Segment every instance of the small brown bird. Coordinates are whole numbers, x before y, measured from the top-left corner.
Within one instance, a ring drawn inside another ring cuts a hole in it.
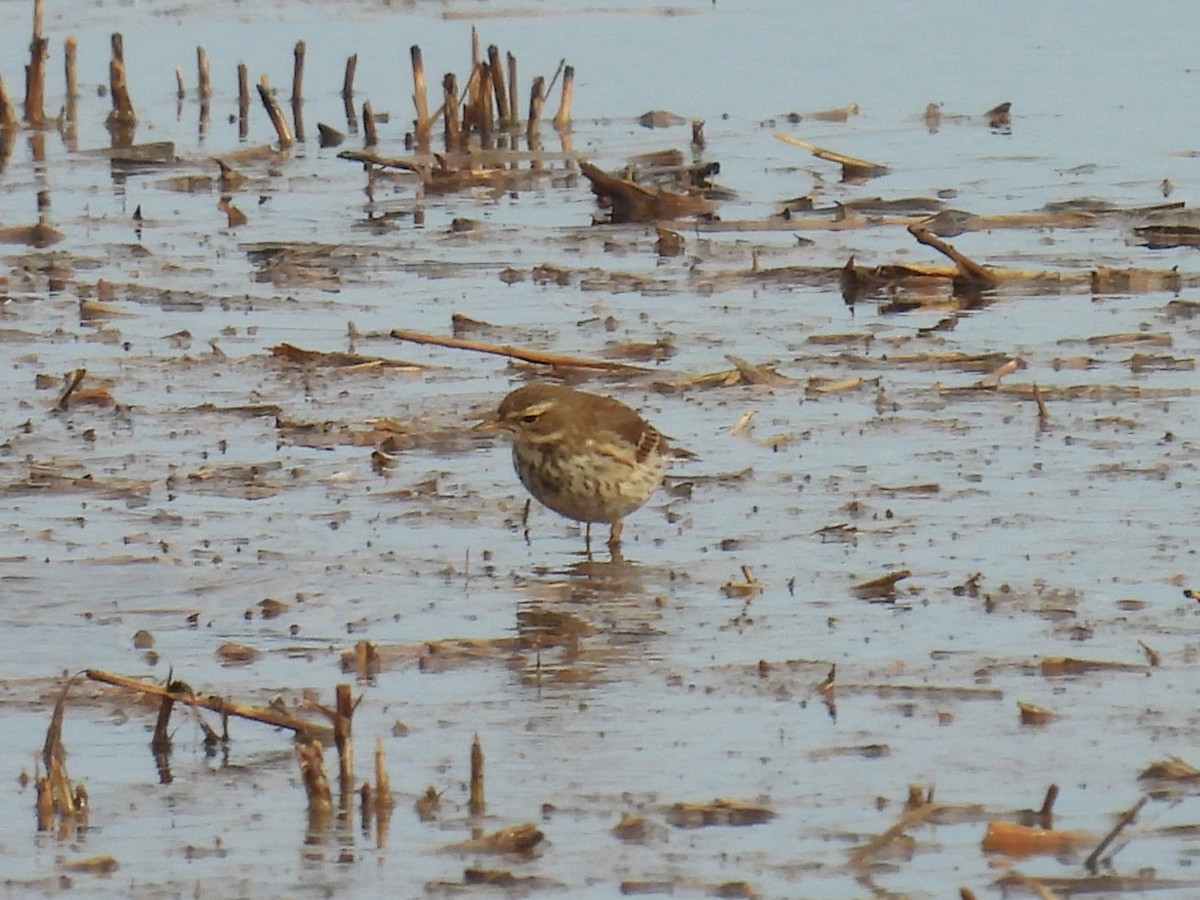
[[[503,430],[511,436],[514,467],[523,485],[538,501],[563,516],[586,523],[586,538],[590,546],[591,522],[610,522],[609,550],[618,550],[624,517],[643,506],[664,479],[664,457],[668,448],[666,439],[631,408],[614,399],[547,383],[535,383],[510,392],[501,402],[495,416],[475,427],[482,431]]]

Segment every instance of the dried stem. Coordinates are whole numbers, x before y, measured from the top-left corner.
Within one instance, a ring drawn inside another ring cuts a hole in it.
[[[210,68],[210,64],[206,51],[202,46],[197,46],[197,53],[198,85],[198,93],[201,100],[204,101],[210,99],[212,94]]]
[[[367,147],[375,146],[378,142],[375,119],[370,101],[363,102],[362,120],[363,119],[364,142]]]
[[[294,51],[294,61],[292,91],[291,99],[293,103],[301,102],[303,96],[302,92],[306,46],[306,41],[300,40],[295,44]]]
[[[348,683],[339,683],[336,688],[336,716],[334,720],[334,737],[339,756],[339,779],[344,791],[352,790],[354,776],[353,743],[352,734],[352,719],[356,704],[352,698],[351,687]]]
[[[993,287],[997,282],[996,276],[988,269],[958,251],[951,245],[937,237],[927,230],[911,224],[907,230],[918,242],[929,246],[950,258],[958,267],[962,277],[973,284],[986,287]]]
[[[326,821],[333,808],[331,790],[324,770],[323,747],[320,741],[314,738],[310,740],[296,740],[295,749],[308,799],[308,808],[310,815],[310,827],[319,827],[320,821]]]
[[[30,61],[26,69],[26,89],[24,109],[25,120],[28,125],[35,127],[41,126],[44,122],[45,65],[48,53],[48,41],[35,31],[30,47]],[[40,1],[37,6],[40,15]]]
[[[482,815],[485,809],[484,792],[484,757],[480,740],[476,733],[472,742],[470,758],[470,776],[469,809],[471,815],[476,816]]]
[[[68,102],[72,102],[79,97],[79,92],[77,70],[77,57],[78,41],[73,35],[66,38],[64,44],[64,67]]]
[[[271,90],[268,76],[264,74],[260,77],[260,81],[257,87],[262,102],[275,129],[281,149],[289,148],[293,142],[293,137],[277,101]]]
[[[419,45],[413,45],[410,49],[414,88],[413,99],[416,111],[415,136],[418,144],[422,144],[428,140],[430,121],[428,109],[427,92],[422,55]]]
[[[108,120],[110,127],[125,128],[132,127],[137,120],[128,90],[125,67],[123,58],[114,54],[110,61],[110,90],[112,97],[112,110],[109,115]],[[119,35],[114,35],[114,48],[118,43]]]
[[[611,371],[634,372],[649,372],[649,369],[609,360],[593,359],[546,351],[535,350],[466,339],[446,337],[404,329],[393,329],[390,336],[398,340],[434,345],[504,356],[554,367],[585,368]]]
[[[67,410],[71,396],[79,387],[86,374],[86,368],[78,368],[68,375],[66,385],[56,402],[55,406],[58,410],[63,411]]]
[[[16,128],[18,122],[15,110],[3,82],[3,78],[0,78],[0,132],[8,132]],[[0,160],[3,160],[3,155],[0,155]]]
[[[573,93],[574,75],[574,67],[569,65],[563,69],[563,81],[560,105],[554,120],[554,127],[561,131],[569,129],[571,120],[571,109]]]
[[[1148,796],[1142,796],[1136,803],[1122,814],[1115,825],[1085,861],[1085,866],[1090,873],[1094,875],[1097,870],[1098,861],[1101,855],[1119,834],[1123,830],[1132,822],[1148,800]]]
[[[162,686],[155,683],[90,668],[83,673],[90,679],[121,688],[162,698],[169,697],[175,701],[217,712],[224,718],[232,716],[290,730],[304,737],[330,737],[333,731],[323,724],[300,719],[284,711],[269,707],[252,707],[219,697],[198,695]]]
[[[459,120],[457,82],[454,73],[447,73],[443,79],[443,118],[445,143],[448,148],[458,145],[460,134],[460,124]]]
[[[498,47],[494,44],[487,47],[489,70],[495,101],[496,116],[500,126],[505,128],[509,126],[511,118],[510,106],[505,81],[505,74]]]
[[[239,138],[243,140],[248,136],[249,92],[248,69],[247,64],[239,63],[237,67],[238,87],[239,133]]]
[[[354,93],[354,82],[356,73],[358,56],[353,54],[347,58],[345,67],[342,91],[341,95],[344,100],[348,100],[352,98]]]
[[[511,119],[508,124],[512,127],[519,127],[519,97],[517,63],[516,57],[510,52],[506,56],[509,99],[509,107],[511,115]]]
[[[535,76],[531,89],[530,103],[526,129],[527,139],[532,140],[539,130],[541,116],[545,100],[545,83],[544,76]]]

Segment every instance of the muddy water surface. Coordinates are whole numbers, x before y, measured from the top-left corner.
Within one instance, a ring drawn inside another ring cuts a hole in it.
[[[1065,280],[1001,289],[964,310],[945,284],[845,299],[837,285],[761,273],[786,266],[945,262],[896,223],[748,231],[683,225],[684,255],[660,258],[650,226],[592,226],[598,207],[565,148],[615,171],[633,154],[675,147],[691,160],[689,126],[647,130],[634,119],[652,108],[706,120],[703,159],[721,162],[722,221],[766,222],[787,199],[813,192],[818,208],[864,198],[931,197],[980,216],[1040,212],[1046,203],[1090,198],[1121,210],[1196,199],[1198,134],[1180,111],[1197,107],[1191,14],[1101,4],[971,10],[919,4],[902,24],[883,6],[763,3],[588,9],[580,5],[170,5],[48,7],[50,110],[59,106],[62,38],[79,37],[81,82],[75,139],[20,131],[0,173],[0,228],[36,224],[41,190],[58,243],[0,245],[0,415],[1,755],[12,778],[0,839],[6,888],[13,896],[82,888],[91,896],[423,895],[482,867],[540,881],[474,889],[589,897],[633,891],[732,896],[998,896],[1005,872],[1071,879],[1121,811],[1152,795],[1101,873],[1158,880],[1159,895],[1189,896],[1197,809],[1188,787],[1138,779],[1143,768],[1195,746],[1196,567],[1198,430],[1196,249],[1141,247],[1138,214],[1101,215],[1088,227],[990,227],[947,239],[986,265],[1060,273]],[[633,405],[697,457],[675,464],[669,486],[626,523],[624,560],[585,556],[579,528],[525,502],[504,448],[467,431],[512,386],[544,373],[489,356],[392,340],[393,327],[450,335],[455,312],[496,326],[471,337],[592,357],[618,343],[669,340],[676,353],[643,373],[586,382]],[[471,26],[519,59],[523,87],[566,57],[579,74],[569,146],[543,126],[544,168],[527,189],[424,195],[413,177],[367,183],[361,167],[316,144],[317,121],[348,131],[339,93],[345,57],[359,53],[358,97],[389,113],[378,152],[401,157],[411,112],[407,46],[421,43],[432,82],[467,67]],[[62,675],[88,668],[166,679],[250,703],[332,701],[335,683],[355,680],[360,781],[382,734],[398,805],[385,834],[350,819],[310,830],[288,733],[234,720],[228,751],[206,758],[194,719],[177,711],[169,780],[149,753],[152,706],[86,681],[73,689],[64,732],[71,772],[92,797],[88,828],[37,834],[32,787],[16,783],[39,752]],[[212,161],[275,137],[256,100],[246,141],[238,140],[234,65],[269,74],[286,102],[294,40],[308,41],[304,140],[287,153],[236,164],[248,180],[230,195],[248,221],[233,229],[217,208]],[[980,851],[987,820],[1037,806],[1051,782],[1061,787],[1054,826],[1090,835],[1078,853],[1014,861]],[[140,142],[174,141],[176,164],[126,168],[108,160],[106,81],[109,32],[123,32]],[[546,837],[532,859],[447,850],[472,833],[533,821]],[[684,828],[674,804],[737,799],[775,814],[755,825]],[[859,185],[841,183],[838,167],[773,138],[775,131],[890,166],[891,174]],[[1086,274],[1100,266],[1181,272],[1180,289],[1092,292]],[[29,41],[25,4],[3,3],[0,72],[16,96]],[[726,354],[775,365],[788,384],[686,387],[686,377],[731,369]],[[910,783],[947,807],[875,852],[854,854],[900,817]],[[174,98],[176,66],[191,86],[198,43],[211,55],[216,91],[204,130],[195,97]],[[412,365],[301,365],[271,354],[282,343]],[[474,734],[486,753],[486,814],[467,815],[468,757]],[[381,649],[381,670],[357,681],[340,656],[363,639]],[[95,400],[55,409],[65,374],[83,367]],[[536,624],[551,615],[577,636],[537,650]],[[372,466],[380,418],[393,419],[392,464]],[[1063,675],[1044,665],[1062,656],[1124,665]],[[863,596],[856,583],[908,569],[890,596]],[[67,871],[69,862],[105,853],[120,865],[109,875]],[[411,811],[428,784],[443,795],[431,822]],[[1048,725],[1021,725],[1018,700],[1055,712]],[[1010,99],[1012,127],[991,130],[981,113]],[[468,658],[422,643],[477,638]],[[840,123],[808,115],[854,103],[861,111]],[[235,666],[217,650],[233,642],[259,653]],[[613,835],[624,813],[645,817],[644,833]],[[270,620],[256,606],[269,596],[289,605]],[[923,119],[930,102],[943,104],[936,130]]]

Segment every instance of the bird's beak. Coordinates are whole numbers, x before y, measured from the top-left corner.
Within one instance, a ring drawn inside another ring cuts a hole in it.
[[[491,433],[502,429],[502,421],[498,418],[491,418],[478,423],[470,429],[474,432],[485,433]]]

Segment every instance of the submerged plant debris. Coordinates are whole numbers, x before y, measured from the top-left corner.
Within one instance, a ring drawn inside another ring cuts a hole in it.
[[[1196,694],[1200,296],[1197,148],[1177,117],[1193,86],[1188,30],[1106,8],[1096,14],[1122,53],[1093,45],[1064,11],[913,8],[911,26],[856,25],[854,55],[795,54],[794,34],[845,34],[839,5],[676,7],[490,4],[382,7],[314,1],[267,13],[216,0],[174,7],[148,0],[137,22],[102,5],[30,6],[28,25],[0,31],[0,342],[5,348],[0,452],[3,758],[16,784],[2,831],[6,886],[13,895],[436,895],[991,896],[1197,892],[1188,861],[1197,829]],[[474,429],[514,385],[545,379],[618,397],[660,428],[674,450],[663,487],[626,522],[620,552],[585,548],[584,528],[529,501],[505,445]],[[1003,60],[935,41],[949,25],[1009,48]],[[968,86],[894,63],[898,50],[976,74]]]

